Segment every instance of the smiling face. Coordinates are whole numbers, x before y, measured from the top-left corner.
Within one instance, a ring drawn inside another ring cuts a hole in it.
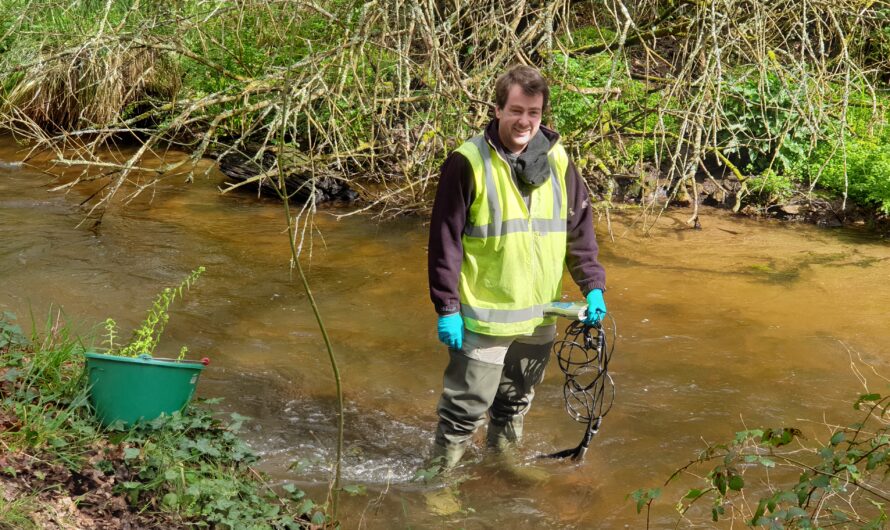
[[[513,153],[519,153],[523,151],[531,140],[537,133],[540,127],[543,112],[544,98],[543,94],[539,93],[530,96],[525,93],[521,86],[513,84],[510,88],[506,102],[502,108],[496,108],[495,114],[499,121],[498,132],[501,142],[506,149]]]

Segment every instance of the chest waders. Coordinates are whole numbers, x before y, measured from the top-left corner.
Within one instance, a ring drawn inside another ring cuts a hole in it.
[[[474,197],[468,210],[466,227],[462,235],[463,255],[459,285],[461,312],[466,330],[463,351],[450,350],[450,360],[444,376],[443,392],[437,408],[439,419],[432,456],[440,459],[443,468],[450,469],[460,460],[472,435],[485,421],[486,413],[491,417],[489,444],[497,446],[519,441],[523,417],[532,403],[534,385],[540,382],[552,342],[556,317],[544,315],[544,306],[560,298],[566,248],[567,196],[565,176],[569,158],[561,144],[555,144],[548,153],[550,177],[532,190],[527,204],[513,180],[510,167],[480,135],[461,145],[457,150],[467,159],[473,169]],[[496,349],[505,355],[499,359],[483,361],[473,355]],[[550,335],[539,342],[532,337],[548,328]]]

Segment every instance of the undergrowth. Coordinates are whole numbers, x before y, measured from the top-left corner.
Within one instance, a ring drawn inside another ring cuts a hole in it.
[[[251,466],[258,457],[237,435],[246,418],[234,413],[222,418],[207,407],[217,402],[210,399],[177,413],[125,430],[101,427],[90,412],[83,365],[83,345],[58,319],[49,319],[43,333],[26,336],[8,312],[0,316],[0,441],[5,449],[0,459],[0,487],[14,492],[17,502],[0,501],[0,527],[25,528],[37,526],[42,508],[31,510],[29,506],[49,506],[62,497],[77,501],[76,526],[91,526],[90,521],[116,521],[142,527],[279,528],[283,529],[333,526],[324,509],[291,484],[272,488]]]
[[[887,133],[888,10],[882,3],[835,0],[756,2],[726,0],[713,4],[652,0],[620,5],[562,0],[514,4],[484,0],[453,11],[440,2],[338,0],[324,3],[183,0],[178,2],[9,0],[0,4],[0,125],[38,149],[54,152],[60,168],[83,169],[80,182],[103,179],[107,184],[89,200],[91,212],[100,212],[121,189],[132,200],[162,177],[194,171],[200,157],[245,156],[244,179],[225,190],[274,178],[278,170],[260,163],[264,152],[301,178],[346,180],[384,213],[427,212],[438,170],[447,153],[488,121],[495,77],[518,61],[539,66],[552,82],[552,111],[547,121],[558,129],[580,172],[605,199],[618,180],[652,188],[646,179],[655,176],[669,188],[655,197],[677,197],[697,180],[731,181],[736,210],[744,203],[766,206],[794,199],[841,198],[890,214],[890,156]],[[172,147],[192,155],[156,168],[144,166],[143,159]],[[140,146],[124,160],[101,160],[104,149],[124,138]],[[286,113],[279,103],[286,98],[292,104]]]

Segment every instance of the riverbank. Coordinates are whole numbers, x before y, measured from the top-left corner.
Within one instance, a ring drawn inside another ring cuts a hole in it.
[[[456,13],[443,13],[436,2],[405,10],[398,3],[384,10],[362,2],[341,2],[325,7],[257,2],[229,5],[188,0],[170,5],[91,3],[67,10],[48,0],[29,0],[0,8],[0,74],[0,127],[57,155],[59,166],[75,172],[87,169],[77,186],[90,187],[88,205],[95,213],[108,206],[120,189],[129,192],[115,200],[130,201],[168,174],[188,172],[201,159],[212,156],[250,187],[283,173],[292,179],[296,193],[349,202],[357,192],[378,211],[392,216],[428,211],[442,159],[464,139],[478,133],[492,114],[496,77],[517,62],[536,65],[551,82],[550,105],[543,121],[558,130],[577,167],[591,186],[607,189],[619,179],[647,192],[650,165],[670,182],[663,194],[678,201],[734,176],[739,192],[735,206],[787,217],[818,217],[827,225],[850,216],[846,204],[890,216],[890,96],[886,13],[876,4],[819,1],[825,16],[811,19],[803,8],[729,0],[716,16],[690,2],[666,5],[641,3],[616,12],[604,5],[563,1],[548,3],[544,14],[536,3],[514,6],[488,0]],[[139,144],[127,157],[99,158],[98,153],[127,142]],[[167,158],[163,171],[142,165],[146,154]],[[174,161],[165,156],[173,149],[189,154]]]
[[[641,213],[665,209],[693,217],[695,213],[694,204],[733,212],[740,216],[755,219],[770,219],[796,223],[805,223],[831,228],[844,226],[862,228],[882,234],[890,234],[890,216],[875,207],[864,206],[851,200],[845,201],[840,197],[811,192],[804,184],[798,183],[781,197],[758,197],[760,191],[755,187],[739,199],[740,183],[733,175],[714,178],[703,176],[697,178],[695,189],[690,182],[678,187],[669,177],[666,171],[659,171],[650,165],[629,176],[608,178],[596,174],[587,179],[595,201],[601,210],[607,208],[640,209]],[[27,150],[17,145],[13,138],[7,134],[0,133],[0,172],[27,172],[36,170],[57,176],[51,187],[73,182],[77,178],[73,169],[54,166],[52,153],[31,153],[28,161],[23,163]],[[193,171],[213,180],[220,189],[225,189],[233,180],[229,174],[211,169],[218,163],[212,159],[201,159]],[[365,209],[373,199],[366,196],[354,202],[334,201],[319,205],[320,208],[353,209]],[[159,167],[167,161],[177,163],[189,154],[177,151],[168,151],[164,158],[145,160],[140,164],[150,168]],[[263,186],[259,191],[255,184],[230,192],[243,196],[255,196],[260,192],[263,196],[277,200],[277,195]],[[125,143],[117,146],[121,154],[108,150],[97,153],[104,159],[113,159],[124,156],[137,149],[139,145]],[[101,180],[78,184],[85,198],[101,189]],[[397,214],[428,216],[428,206]],[[245,172],[245,178],[250,178],[253,174],[247,165],[240,165],[237,170]],[[703,208],[700,217],[707,217],[707,208]],[[387,212],[384,217],[393,216],[393,212]],[[694,221],[687,224],[691,228],[695,226]],[[436,191],[433,185],[429,192]]]
[[[691,181],[678,185],[665,173],[650,167],[630,177],[611,180],[604,185],[600,182],[593,182],[592,188],[595,198],[604,204],[655,210],[666,209],[689,212],[689,227],[696,226],[695,220],[700,216],[697,207],[711,207],[733,212],[738,215],[755,219],[767,219],[798,223],[807,223],[827,228],[846,227],[862,228],[882,234],[890,234],[890,216],[875,205],[864,205],[837,195],[815,192],[801,182],[789,183],[781,195],[767,193],[755,182],[743,187],[741,182],[733,175],[715,176],[697,175],[694,186]]]
[[[224,418],[212,411],[213,399],[189,407],[180,415],[168,416],[128,430],[100,427],[87,404],[87,391],[83,374],[83,339],[71,335],[62,321],[50,319],[43,333],[26,336],[11,314],[0,315],[0,443],[4,448],[0,461],[0,528],[94,528],[98,529],[211,527],[216,528],[318,528],[330,523],[322,508],[289,482],[272,487],[254,467],[259,458],[237,434],[246,417],[233,413]]]

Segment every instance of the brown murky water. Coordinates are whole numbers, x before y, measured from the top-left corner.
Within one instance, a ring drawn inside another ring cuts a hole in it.
[[[613,217],[614,242],[609,240],[604,221],[598,227],[610,287],[606,303],[618,322],[620,335],[612,365],[618,399],[582,465],[532,461],[532,455],[577,445],[583,429],[563,413],[561,374],[552,366],[529,416],[523,470],[544,471],[546,483],[530,482],[484,459],[482,450],[469,455],[468,480],[459,487],[462,512],[445,518],[429,513],[424,498],[432,488],[409,481],[429,449],[446,353],[435,338],[435,317],[426,293],[426,228],[420,219],[378,223],[360,215],[337,221],[325,212],[314,217],[310,279],[340,357],[348,407],[345,482],[367,486],[368,495],[345,498],[344,528],[638,528],[646,525],[625,496],[635,488],[656,487],[703,448],[703,441],[725,441],[742,428],[794,424],[810,435],[824,435],[823,419],[841,424],[850,418],[851,403],[863,388],[850,365],[853,358],[876,392],[887,383],[864,365],[890,378],[890,243],[859,232],[750,221],[708,211],[701,232],[682,228],[683,214],[667,214],[645,238],[632,214]],[[48,178],[37,171],[0,165],[0,309],[41,319],[60,307],[79,331],[87,332],[110,315],[126,328],[138,322],[159,288],[177,283],[192,268],[204,264],[208,272],[175,311],[160,353],[173,355],[186,343],[195,357],[207,355],[213,362],[200,381],[200,395],[225,397],[222,408],[255,418],[244,435],[264,457],[263,468],[277,481],[292,480],[318,498],[326,491],[335,435],[333,384],[323,344],[300,286],[288,273],[288,248],[280,204],[245,194],[220,196],[216,175],[189,185],[174,181],[106,216],[97,232],[75,227],[82,218],[81,194],[48,193]],[[653,526],[672,526],[680,488],[668,489],[653,511]],[[16,160],[13,147],[0,142],[0,161]],[[581,297],[567,277],[565,292]]]

